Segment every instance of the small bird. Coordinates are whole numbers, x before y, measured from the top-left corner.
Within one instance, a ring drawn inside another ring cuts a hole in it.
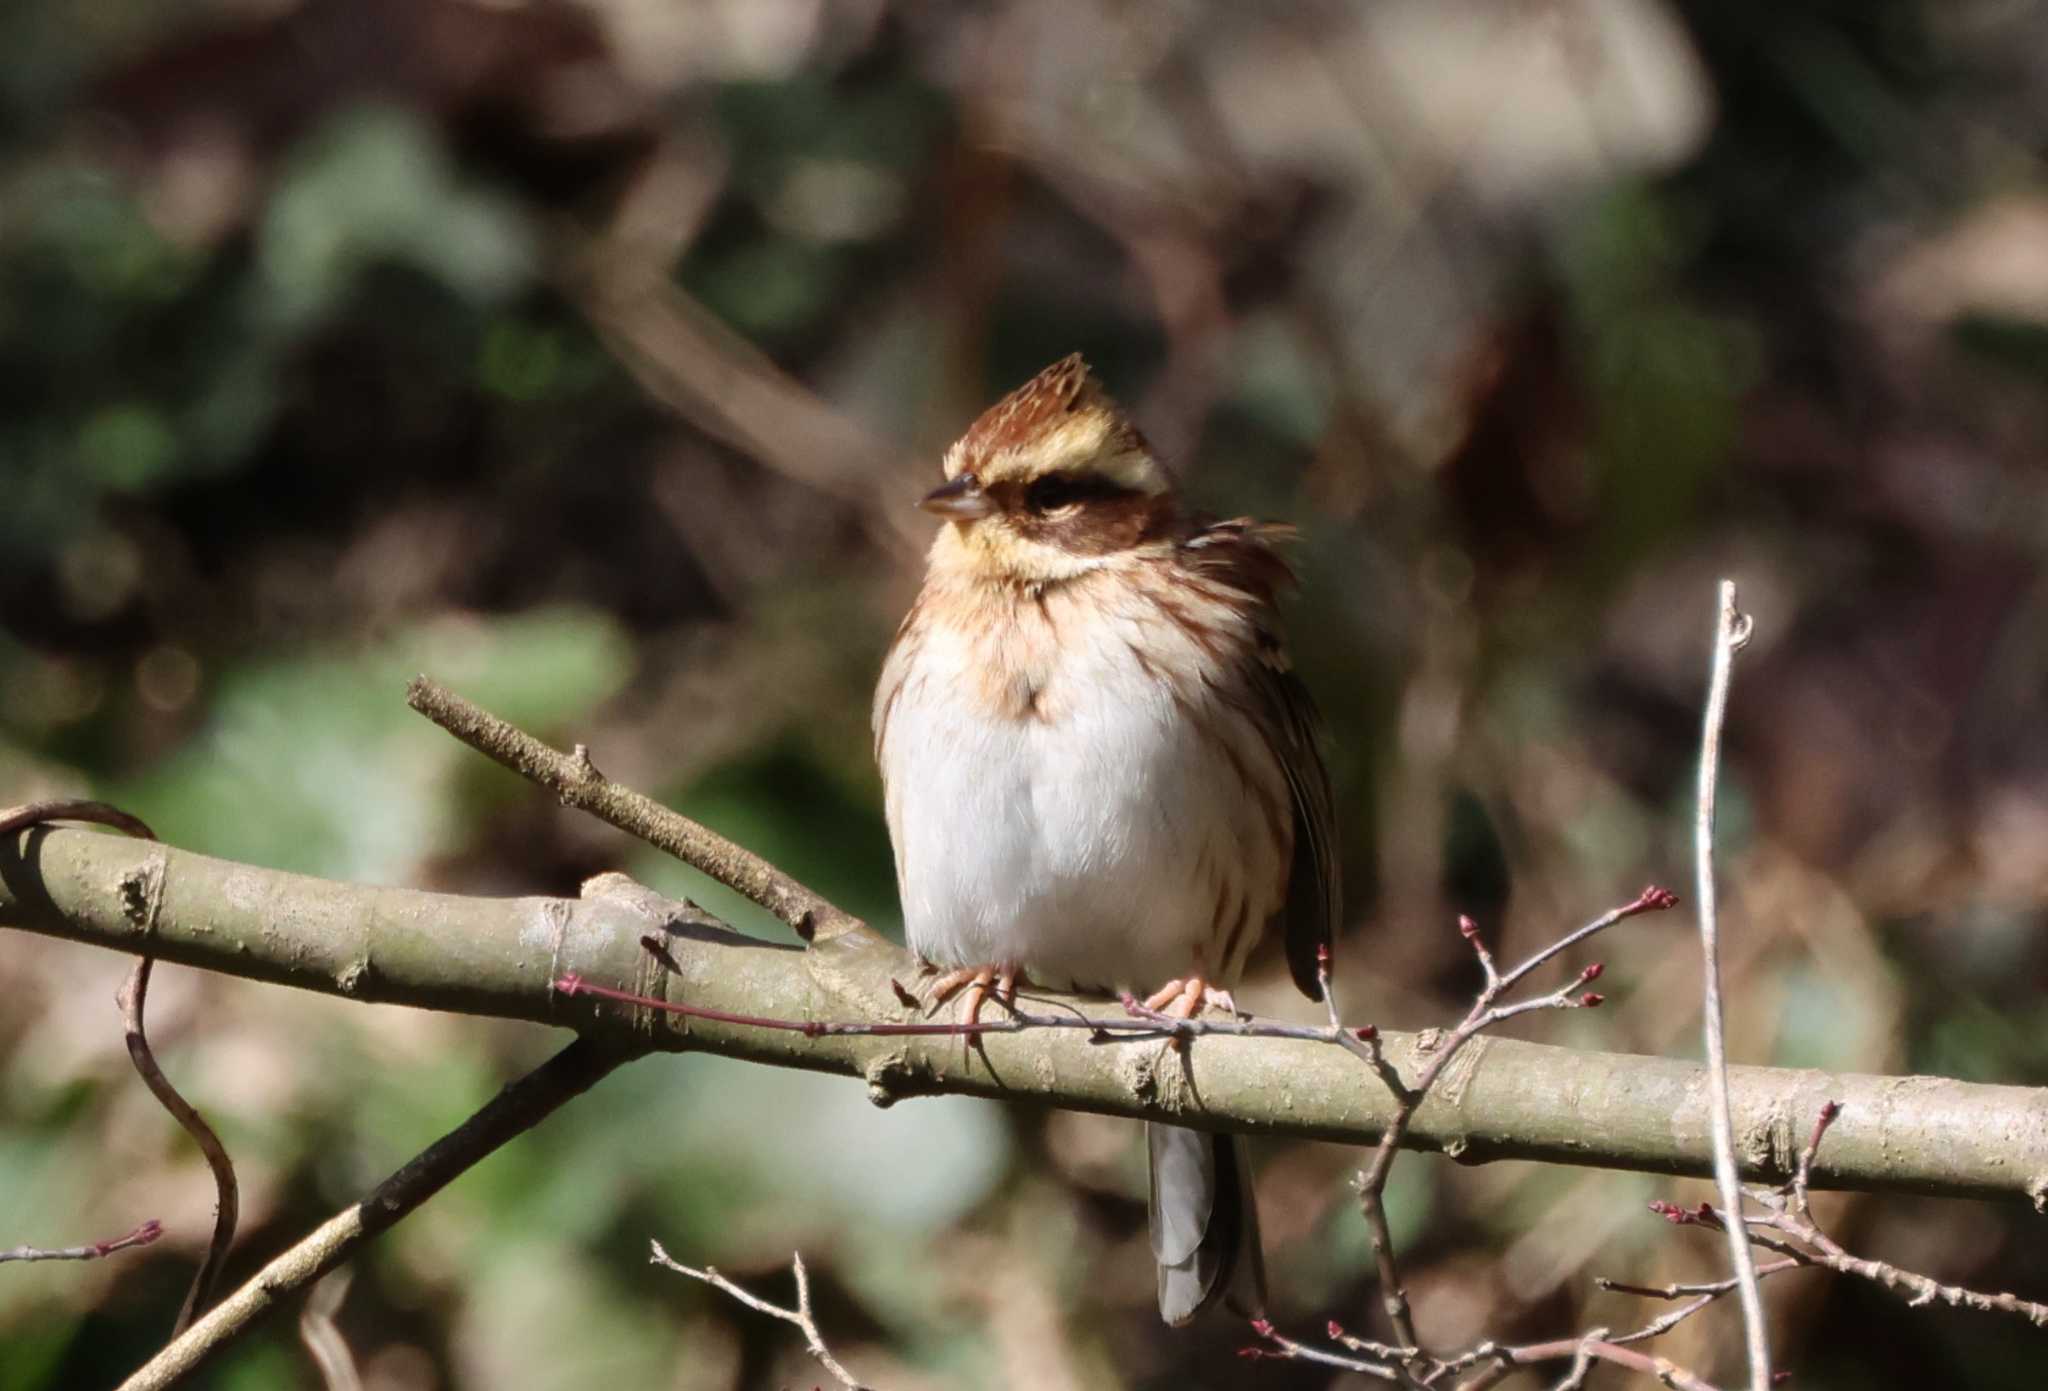
[[[897,634],[879,681],[872,720],[909,946],[936,971],[934,1004],[965,990],[970,1021],[991,994],[1008,1004],[1021,977],[1049,988],[1138,996],[1151,1008],[1185,1019],[1205,1007],[1236,1008],[1229,991],[1276,923],[1297,985],[1319,999],[1318,954],[1330,942],[1341,902],[1328,777],[1317,746],[1318,721],[1277,634],[1276,596],[1293,578],[1273,544],[1292,531],[1243,519],[1207,522],[1181,510],[1169,475],[1078,354],[1052,365],[983,414],[944,456],[944,480],[920,504],[946,521],[930,550],[923,588]],[[1183,1325],[1222,1294],[1245,1316],[1263,1313],[1264,1276],[1245,1140],[1148,1123],[1151,1233],[1162,1318]]]

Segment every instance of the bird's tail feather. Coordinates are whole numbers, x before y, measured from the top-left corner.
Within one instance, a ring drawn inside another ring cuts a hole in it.
[[[1209,1134],[1173,1126],[1146,1124],[1151,1177],[1150,1234],[1158,1271],[1158,1293],[1162,1318],[1170,1325],[1185,1325],[1220,1296],[1233,1311],[1248,1319],[1264,1316],[1265,1278],[1248,1148],[1243,1136]]]

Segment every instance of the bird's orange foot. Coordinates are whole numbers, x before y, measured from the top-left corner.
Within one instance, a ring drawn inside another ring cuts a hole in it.
[[[1231,992],[1212,986],[1199,975],[1169,982],[1144,1001],[1146,1007],[1174,1018],[1187,1019],[1204,1009],[1217,1009],[1236,1017],[1239,1013]]]
[[[1199,975],[1171,981],[1141,1002],[1130,1000],[1126,1002],[1132,1013],[1145,1017],[1160,1017],[1181,1022],[1190,1019],[1205,1008],[1222,1010],[1234,1017],[1241,1017],[1230,991],[1212,987]]]
[[[1005,962],[957,968],[938,975],[929,988],[927,1017],[955,996],[964,993],[962,1022],[969,1026],[978,1025],[983,1008],[991,997],[1007,1008],[1013,1007],[1021,970],[1017,962]],[[967,1050],[971,1053],[975,1035],[970,1032],[966,1037]]]

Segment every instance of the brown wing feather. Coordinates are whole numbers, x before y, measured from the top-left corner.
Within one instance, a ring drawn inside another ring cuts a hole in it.
[[[1341,910],[1341,875],[1335,848],[1333,796],[1319,746],[1320,721],[1305,687],[1291,671],[1270,668],[1265,683],[1276,719],[1268,734],[1289,783],[1297,825],[1285,913],[1285,950],[1293,979],[1306,996],[1320,1001],[1322,993],[1318,977],[1318,954],[1331,945]]]
[[[1341,872],[1336,852],[1333,795],[1320,747],[1321,723],[1307,690],[1292,671],[1277,630],[1275,603],[1279,592],[1293,585],[1292,571],[1270,543],[1293,535],[1292,529],[1239,519],[1204,526],[1181,544],[1181,558],[1206,578],[1232,587],[1256,601],[1259,626],[1258,653],[1249,681],[1258,725],[1287,780],[1296,825],[1284,918],[1286,958],[1297,986],[1311,999],[1321,999],[1317,954],[1331,944],[1341,911]]]

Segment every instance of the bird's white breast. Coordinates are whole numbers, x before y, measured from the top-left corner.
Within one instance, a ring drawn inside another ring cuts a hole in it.
[[[930,960],[949,965],[1019,960],[1031,978],[1047,986],[1145,990],[1192,972],[1228,985],[1284,894],[1292,819],[1272,815],[1281,774],[1256,730],[1199,678],[1202,654],[1156,612],[1139,605],[1091,616],[1026,603],[999,624],[928,624],[897,648],[879,696],[880,751],[909,945]]]

